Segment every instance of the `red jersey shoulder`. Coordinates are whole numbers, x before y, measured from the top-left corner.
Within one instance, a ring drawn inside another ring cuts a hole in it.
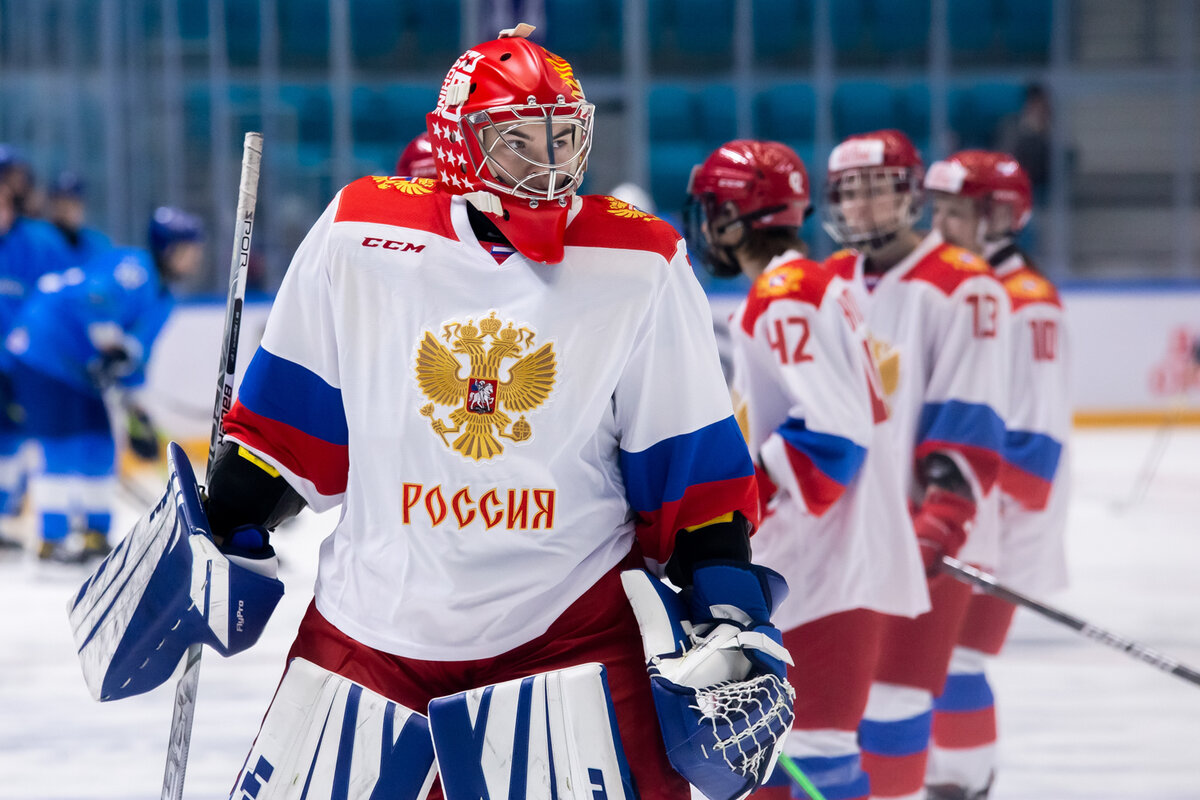
[[[1032,268],[1025,266],[1004,277],[1002,282],[1010,298],[1014,312],[1027,305],[1038,303],[1045,303],[1061,308],[1061,302],[1056,288],[1049,280]]]
[[[581,196],[582,208],[566,228],[565,246],[597,247],[640,250],[657,253],[669,261],[675,254],[681,237],[669,223],[616,198],[602,195]]]
[[[343,189],[335,216],[334,222],[354,222],[379,223],[426,231],[448,239],[457,239],[450,220],[449,211],[450,195],[438,190],[436,180],[423,178],[368,176],[352,182]]]
[[[823,262],[824,266],[847,281],[853,281],[856,265],[859,255],[858,251],[848,248],[844,248],[832,254]]]
[[[949,297],[962,283],[973,278],[992,275],[991,269],[987,263],[978,256],[963,248],[943,243],[936,247],[927,254],[903,276],[902,280],[923,282],[932,285]]]
[[[797,258],[779,265],[763,273],[753,284],[748,295],[745,313],[742,319],[743,330],[750,336],[758,319],[774,302],[785,299],[806,303],[819,308],[823,302],[828,285],[838,275],[825,265],[805,258]]]

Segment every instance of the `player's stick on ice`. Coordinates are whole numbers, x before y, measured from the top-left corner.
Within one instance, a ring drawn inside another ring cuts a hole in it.
[[[1049,619],[1071,628],[1089,639],[1121,651],[1160,670],[1177,676],[1196,685],[1200,685],[1200,673],[1165,655],[1136,642],[1128,640],[1067,613],[1024,595],[999,583],[994,576],[948,556],[942,556],[942,568],[954,578],[978,587],[987,593],[1031,610]]]
[[[239,336],[262,153],[262,133],[246,132],[244,142],[224,330],[206,472],[210,469],[221,437],[222,418],[232,405]],[[161,796],[161,800],[180,800],[182,796],[199,676],[201,645],[195,644],[188,648],[184,671],[176,686],[175,701]]]
[[[1115,511],[1124,512],[1139,504],[1144,498],[1156,475],[1171,438],[1172,433],[1181,419],[1187,406],[1186,392],[1181,391],[1172,397],[1170,405],[1156,431],[1152,444],[1141,464],[1128,497],[1117,501],[1112,505]]]

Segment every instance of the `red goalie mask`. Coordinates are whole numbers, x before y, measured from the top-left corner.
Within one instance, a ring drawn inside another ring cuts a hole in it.
[[[464,196],[491,219],[519,252],[536,261],[555,264],[562,259],[564,233],[572,199],[582,180],[591,144],[594,106],[587,101],[569,63],[523,37],[532,29],[522,25],[496,39],[481,44],[461,55],[447,74],[435,110],[426,116],[439,180],[445,191]]]

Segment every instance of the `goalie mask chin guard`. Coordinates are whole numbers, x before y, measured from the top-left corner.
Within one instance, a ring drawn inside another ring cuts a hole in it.
[[[426,116],[438,178],[443,190],[464,196],[486,214],[518,251],[537,262],[556,263],[562,260],[566,221],[583,178],[592,141],[594,106],[588,103],[569,63],[523,37],[532,29],[522,26],[465,52],[450,69],[443,84],[435,110]]]
[[[825,195],[826,202],[822,208],[822,225],[833,239],[844,246],[877,249],[886,245],[902,232],[913,228],[921,214],[924,198],[922,181],[924,172],[920,156],[906,135],[896,130],[884,130],[850,137],[834,148],[829,158]]]

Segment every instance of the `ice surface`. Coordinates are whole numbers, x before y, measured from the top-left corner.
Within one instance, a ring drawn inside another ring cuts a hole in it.
[[[1006,649],[991,667],[1001,727],[1001,769],[993,800],[1200,800],[1200,688],[1088,640],[1065,628],[1022,611]],[[175,680],[145,696],[100,705],[89,698],[74,655],[64,604],[83,578],[78,571],[54,570],[20,559],[0,563],[0,799],[34,800],[101,798],[150,800],[160,793]],[[1068,540],[1072,587],[1047,602],[1200,670],[1200,429],[1171,430],[1162,461],[1141,502],[1129,504],[1135,480],[1153,444],[1155,430],[1079,432],[1074,443],[1074,494]],[[284,655],[311,595],[317,544],[338,517],[307,513],[275,536],[288,591],[258,646],[229,660],[205,651],[185,793],[188,798],[226,798],[282,671]],[[139,509],[127,504],[119,510],[114,529],[127,528]]]

